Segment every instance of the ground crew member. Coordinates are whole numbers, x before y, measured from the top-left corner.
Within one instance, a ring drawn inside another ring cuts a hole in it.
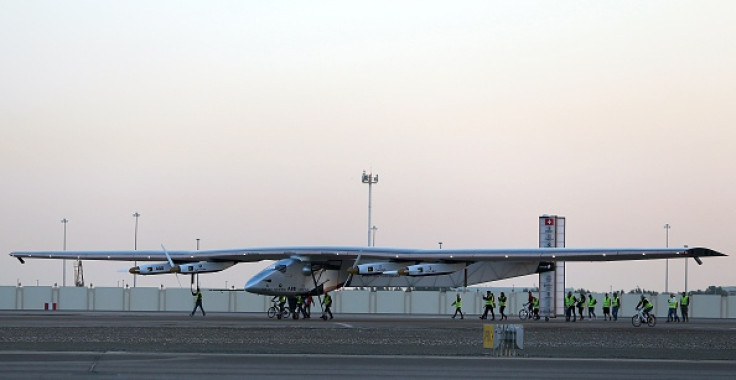
[[[618,292],[614,292],[614,296],[612,300],[612,305],[613,321],[617,321],[618,312],[621,305],[620,296],[619,298]]]
[[[611,306],[611,298],[610,298],[608,293],[605,293],[603,303],[603,309],[604,321],[607,320],[611,320],[610,308]]]
[[[499,300],[500,314],[500,320],[508,319],[507,318],[507,317],[504,313],[506,306],[507,302],[507,298],[503,292],[502,291],[498,299]]]
[[[674,293],[671,293],[669,298],[668,300],[668,304],[669,308],[668,311],[667,323],[676,321],[680,323],[680,318],[678,317],[677,312],[678,301]]]
[[[591,318],[596,319],[597,317],[595,313],[595,305],[597,304],[597,300],[596,299],[592,297],[591,293],[588,293],[588,314],[589,318]]]
[[[285,307],[287,300],[286,296],[282,295],[278,298],[279,302],[278,307],[279,305],[279,315],[280,313],[279,320],[284,313]]]
[[[565,298],[565,307],[566,309],[565,314],[566,318],[566,322],[569,322],[572,317],[573,321],[574,322],[575,322],[577,318],[576,317],[574,308],[577,301],[577,299],[573,296],[572,292],[568,292],[567,296]]]
[[[485,302],[485,307],[483,315],[479,318],[484,320],[487,319],[488,312],[490,311],[492,315],[492,320],[495,320],[495,315],[494,311],[495,305],[495,298],[494,294],[490,291],[487,291],[487,295],[483,297],[482,297]]]
[[[462,320],[464,317],[462,310],[462,301],[461,296],[457,293],[456,300],[453,304],[455,307],[455,312],[452,318],[454,320],[458,313],[460,314]]]
[[[332,302],[332,298],[329,293],[326,293],[325,296],[324,300],[324,304],[325,310],[322,316],[322,319],[327,320],[327,314],[329,314],[329,319],[333,319],[333,315],[331,311]]]
[[[304,310],[306,315],[305,317],[306,319],[310,319],[311,317],[311,306],[313,303],[313,299],[311,295],[309,295],[306,297],[305,304],[305,308]]]
[[[641,307],[643,311],[643,315],[647,318],[648,321],[650,311],[654,308],[653,304],[646,298],[646,296],[642,294],[640,302],[637,304],[636,308],[637,310]]]
[[[195,305],[193,310],[189,316],[193,316],[197,309],[198,308],[200,308],[204,317],[206,314],[203,308],[202,303],[202,299],[203,297],[201,292],[199,288],[198,287],[196,293],[192,293],[195,298]]]
[[[682,292],[682,295],[680,299],[680,307],[683,318],[683,322],[689,322],[689,316],[688,312],[689,306],[689,298],[690,296],[684,292]]]
[[[299,315],[302,315],[304,318],[304,300],[303,296],[300,295],[296,297],[296,308],[293,319],[298,319]]]
[[[581,291],[580,296],[580,297],[577,301],[577,306],[581,321],[584,320],[583,311],[585,307],[586,303],[586,299],[585,294]]]

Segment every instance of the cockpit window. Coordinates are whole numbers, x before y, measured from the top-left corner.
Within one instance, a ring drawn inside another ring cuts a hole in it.
[[[265,271],[277,271],[282,273],[286,273],[288,266],[292,264],[294,260],[290,259],[283,259],[270,265]]]

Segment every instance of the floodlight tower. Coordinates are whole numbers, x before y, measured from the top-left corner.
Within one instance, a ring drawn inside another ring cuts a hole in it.
[[[669,259],[666,259],[666,265],[665,286],[665,293],[669,294],[668,286],[669,268]],[[666,232],[666,248],[670,247],[669,246],[669,231],[671,227],[669,224],[664,224],[664,228]]]
[[[362,182],[368,184],[369,189],[368,200],[368,237],[367,244],[370,248],[372,240],[371,238],[372,236],[372,224],[371,220],[372,204],[372,185],[378,182],[378,175],[373,175],[373,173],[368,174],[364,169],[362,176]]]
[[[68,221],[65,217],[60,221],[63,225],[63,250],[66,251],[67,241],[67,225]],[[65,287],[66,285],[66,259],[64,259],[63,262],[63,271],[62,286]]]
[[[138,251],[137,250],[137,243],[138,237],[137,239],[138,233],[138,219],[141,215],[137,212],[136,212],[131,215],[135,218],[134,243],[134,250]],[[135,288],[136,286],[136,281],[137,275],[134,274],[133,284]],[[137,266],[137,261],[138,260],[134,261],[134,265]]]

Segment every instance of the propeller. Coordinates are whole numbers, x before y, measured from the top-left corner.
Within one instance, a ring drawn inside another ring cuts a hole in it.
[[[173,273],[178,273],[179,271],[179,267],[176,265],[174,263],[171,257],[163,244],[161,244],[162,249],[170,265],[171,269],[170,271]]]
[[[182,287],[180,282],[179,279],[178,275],[180,271],[178,266],[176,266],[171,258],[171,257],[163,244],[161,244],[162,249],[171,267],[170,272],[176,274],[176,278],[180,288]]]
[[[351,280],[354,273],[357,273],[357,267],[360,260],[363,252],[362,249],[359,253],[359,254],[354,263],[353,267],[349,268],[348,270],[349,274],[344,286],[348,286],[349,285]]]

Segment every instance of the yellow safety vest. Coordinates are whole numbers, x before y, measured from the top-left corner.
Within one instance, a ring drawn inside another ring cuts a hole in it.
[[[677,308],[678,303],[677,298],[673,297],[669,299],[669,308]]]
[[[642,307],[645,308],[653,307],[653,304],[646,298],[645,297],[642,301]]]

